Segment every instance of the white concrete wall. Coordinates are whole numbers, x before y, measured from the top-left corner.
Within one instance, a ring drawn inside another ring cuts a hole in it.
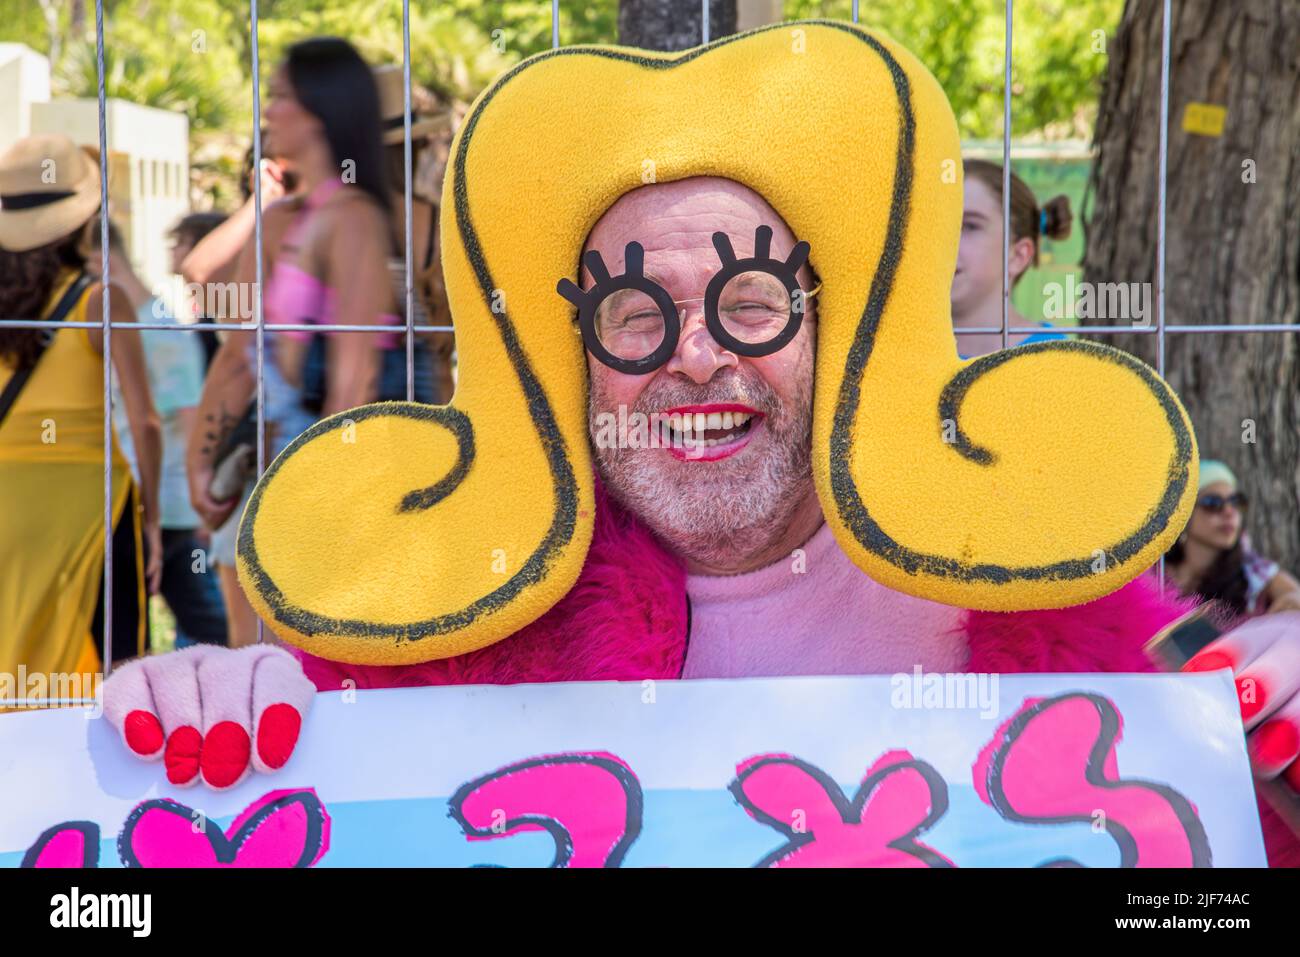
[[[106,133],[111,169],[126,161],[130,182],[122,183],[110,178],[110,213],[124,231],[131,258],[143,282],[152,288],[166,288],[170,278],[167,231],[189,210],[188,118],[183,114],[146,107],[113,98],[106,103]],[[31,132],[58,132],[68,136],[81,145],[99,146],[97,101],[93,99],[69,99],[34,104],[31,111]]]
[[[12,43],[0,43],[0,152],[5,151],[16,141],[30,135],[30,111],[32,104],[47,102],[50,98],[50,66],[47,58],[22,44]]]

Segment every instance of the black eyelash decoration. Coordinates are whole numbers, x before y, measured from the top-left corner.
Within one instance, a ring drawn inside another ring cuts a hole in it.
[[[762,224],[755,229],[754,256],[738,260],[726,232],[717,231],[711,237],[723,268],[710,281],[705,294],[705,319],[710,332],[716,341],[729,351],[749,357],[759,357],[777,352],[791,341],[799,331],[806,308],[791,309],[790,318],[783,330],[772,339],[759,343],[750,343],[733,337],[723,325],[719,316],[718,305],[724,287],[734,276],[747,272],[764,272],[772,275],[783,283],[793,303],[803,303],[803,294],[795,275],[808,259],[810,244],[799,240],[784,261],[770,257],[772,228]]]
[[[676,349],[680,333],[680,322],[676,305],[667,290],[644,275],[644,248],[633,240],[624,247],[625,272],[612,277],[598,250],[590,250],[583,255],[583,263],[596,281],[586,292],[566,276],[557,282],[556,292],[578,308],[578,322],[586,348],[602,363],[625,374],[642,375],[653,372],[665,363]],[[806,309],[793,306],[804,303],[803,292],[797,281],[797,272],[807,261],[811,247],[804,241],[797,242],[784,261],[770,256],[772,228],[763,224],[755,229],[754,256],[738,260],[726,232],[717,231],[711,237],[723,268],[710,281],[705,294],[705,322],[713,338],[728,351],[748,357],[760,357],[780,350],[797,335]],[[790,317],[782,331],[770,340],[755,343],[740,340],[731,335],[721,322],[718,307],[722,291],[730,279],[745,272],[765,272],[781,281],[791,299]],[[664,337],[656,349],[647,356],[631,359],[617,356],[608,351],[600,340],[596,325],[597,311],[606,297],[622,289],[636,289],[648,295],[660,309],[664,320]]]
[[[620,276],[612,277],[599,252],[591,249],[584,255],[583,262],[595,280],[591,289],[585,291],[567,277],[558,280],[556,292],[578,308],[578,322],[586,348],[602,363],[625,374],[640,375],[651,373],[664,364],[675,350],[680,332],[680,324],[676,307],[667,291],[663,287],[644,276],[644,249],[638,242],[632,241],[625,246],[625,272]],[[596,329],[596,316],[599,306],[607,296],[622,289],[636,289],[648,295],[659,307],[664,319],[664,338],[651,354],[640,358],[628,359],[614,355],[605,348]]]

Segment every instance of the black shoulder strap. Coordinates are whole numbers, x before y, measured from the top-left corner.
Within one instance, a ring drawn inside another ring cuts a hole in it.
[[[4,421],[22,389],[30,378],[51,340],[54,330],[46,329],[35,357],[31,363],[13,374],[0,395],[0,424]],[[91,281],[90,276],[83,270],[69,286],[48,317],[48,321],[60,323],[76,304]]]
[[[439,207],[435,204],[430,204],[432,208],[431,220],[425,259],[422,270],[427,272],[434,262],[434,251],[437,244],[437,239],[439,220]]]

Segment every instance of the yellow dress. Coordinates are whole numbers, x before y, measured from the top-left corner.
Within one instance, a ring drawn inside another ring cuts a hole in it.
[[[99,598],[104,550],[103,441],[103,359],[90,343],[86,329],[58,329],[0,428],[0,671],[16,676],[21,664],[28,674],[98,673],[101,661],[91,636],[91,621]],[[112,489],[114,526],[134,499],[129,469],[114,437],[112,445]],[[137,568],[114,568],[115,576],[130,575],[143,587],[139,525],[133,506],[130,514],[135,527]],[[90,286],[64,320],[85,322]],[[69,270],[57,283],[47,307],[47,314],[76,276]],[[0,357],[0,390],[15,371],[9,360]],[[145,616],[141,613],[134,644],[143,652]],[[145,608],[142,589],[139,608]]]

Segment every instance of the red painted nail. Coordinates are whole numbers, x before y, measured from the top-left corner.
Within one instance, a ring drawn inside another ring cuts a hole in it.
[[[1256,764],[1268,768],[1284,766],[1294,760],[1300,752],[1300,731],[1292,722],[1282,719],[1272,719],[1264,723],[1252,733],[1250,738],[1253,754]]]
[[[286,703],[277,703],[265,709],[259,722],[257,734],[257,744],[259,757],[266,766],[277,769],[286,763],[295,746],[300,732],[301,716],[296,708]]]
[[[244,728],[234,721],[223,721],[213,726],[204,739],[201,758],[201,767],[204,780],[212,787],[228,787],[237,781],[248,766],[250,751],[250,739]]]
[[[169,782],[176,784],[185,784],[192,780],[199,772],[199,758],[202,745],[202,737],[194,726],[184,726],[174,730],[167,740],[164,755],[164,762]]]
[[[1264,685],[1258,677],[1238,677],[1235,682],[1243,721],[1248,721],[1263,710],[1268,699]]]
[[[1288,768],[1283,771],[1281,777],[1296,792],[1300,793],[1300,759],[1291,764]]]
[[[156,754],[163,747],[164,737],[161,725],[157,717],[149,712],[137,709],[130,712],[126,717],[123,728],[124,737],[131,750],[140,755],[149,756]]]
[[[1234,663],[1232,657],[1223,651],[1218,649],[1204,651],[1192,657],[1182,668],[1182,672],[1199,672],[1219,670],[1225,668],[1233,669]]]

